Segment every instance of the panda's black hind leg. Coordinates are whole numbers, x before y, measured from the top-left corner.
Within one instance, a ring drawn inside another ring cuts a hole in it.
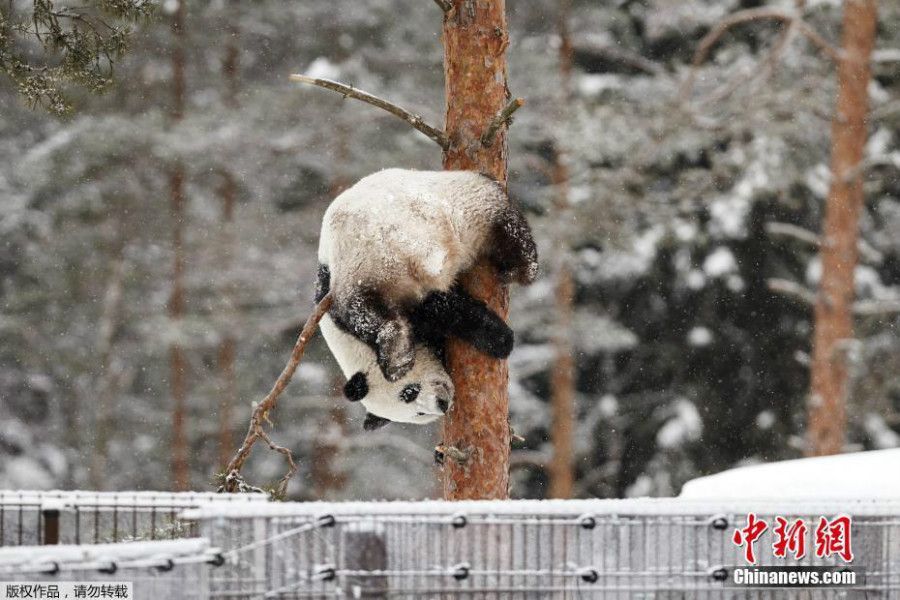
[[[533,239],[529,224],[518,208],[510,203],[500,213],[495,220],[493,226],[489,255],[499,273],[502,280],[506,283],[514,282],[524,285],[528,285],[536,279],[538,272],[538,262],[537,249]]]
[[[514,342],[513,332],[500,316],[495,313],[484,303],[472,297],[459,285],[448,292],[433,292],[410,314],[410,321],[413,328],[420,337],[429,337],[437,339],[448,336],[453,336],[468,342],[480,351],[494,358],[502,359],[508,357],[512,350]]]
[[[375,350],[378,364],[387,381],[396,381],[404,376],[413,368],[415,359],[415,347],[412,329],[408,321],[396,311],[389,309],[377,293],[363,291],[352,291],[336,301],[330,312],[335,322]]]

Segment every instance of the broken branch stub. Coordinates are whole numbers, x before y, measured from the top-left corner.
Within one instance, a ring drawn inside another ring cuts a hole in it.
[[[481,144],[487,147],[491,146],[497,133],[502,126],[510,121],[513,114],[524,105],[525,101],[521,98],[515,98],[508,103],[490,122],[480,138]]]

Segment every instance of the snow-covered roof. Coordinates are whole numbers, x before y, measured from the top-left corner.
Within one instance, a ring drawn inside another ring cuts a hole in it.
[[[900,501],[900,448],[800,459],[743,467],[692,480],[684,485],[680,497],[691,501],[716,500],[759,500],[785,498],[807,498],[822,501],[839,500],[845,503],[857,502],[861,499]]]

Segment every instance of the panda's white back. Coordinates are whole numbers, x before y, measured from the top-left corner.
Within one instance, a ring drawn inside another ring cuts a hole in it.
[[[458,273],[467,269],[483,250],[496,214],[506,201],[496,183],[473,172],[437,172],[388,169],[365,178],[333,200],[324,217],[319,250],[319,261],[330,268],[332,289],[338,295],[352,287],[361,286],[378,290],[390,300],[420,300],[425,292],[450,289]]]

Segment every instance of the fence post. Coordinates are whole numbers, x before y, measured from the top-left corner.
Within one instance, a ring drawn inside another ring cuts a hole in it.
[[[44,536],[43,545],[55,545],[59,544],[60,510],[54,508],[50,509],[42,509]]]
[[[342,528],[342,540],[344,569],[354,571],[385,571],[388,565],[384,529],[381,525],[374,523],[349,523]],[[349,575],[344,577],[342,585],[345,594],[351,598],[382,599],[388,598],[388,576]]]

